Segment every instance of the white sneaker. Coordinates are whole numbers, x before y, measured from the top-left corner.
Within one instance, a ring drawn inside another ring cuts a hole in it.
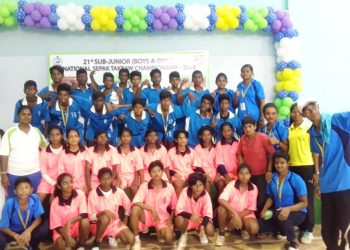
[[[182,234],[179,240],[178,239],[178,244],[177,249],[180,250],[184,249],[186,247],[187,243],[187,232],[183,234]]]
[[[300,238],[301,243],[306,244],[310,244],[312,241],[314,237],[313,238],[313,233],[305,231],[306,232],[303,232],[301,239]]]
[[[223,246],[225,243],[225,236],[223,235],[218,235],[215,243],[216,246]]]
[[[141,241],[139,237],[139,235],[137,236],[135,236],[135,241],[133,247],[132,245],[132,250],[141,250]]]
[[[79,247],[75,250],[85,250],[84,247]]]
[[[250,235],[248,231],[244,230],[241,230],[241,236],[243,240],[249,240],[250,239]]]
[[[109,236],[108,235],[108,240],[109,246],[113,247],[117,247],[118,246],[118,242],[117,242],[116,238]]]
[[[165,240],[162,238],[158,238],[158,242],[161,243],[165,243]]]
[[[298,250],[299,248],[298,249],[298,244],[294,241],[290,242],[289,241],[289,245],[288,250]]]
[[[276,236],[277,239],[283,241],[287,240],[287,236],[279,234]]]
[[[200,243],[203,244],[208,244],[208,239],[205,233],[204,227],[202,225],[200,228],[200,232],[198,234],[199,240],[200,238]]]
[[[90,249],[92,250],[99,250],[99,246],[95,246]]]

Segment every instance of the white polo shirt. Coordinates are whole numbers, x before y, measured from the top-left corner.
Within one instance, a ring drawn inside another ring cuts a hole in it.
[[[0,155],[9,156],[8,164],[8,168],[7,172],[12,175],[23,176],[32,174],[40,171],[39,154],[40,148],[44,148],[47,143],[44,137],[38,129],[30,125],[30,129],[28,133],[24,133],[17,125],[9,129],[8,129],[2,138],[0,149]]]

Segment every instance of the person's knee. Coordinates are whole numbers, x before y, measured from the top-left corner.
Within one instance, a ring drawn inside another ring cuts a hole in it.
[[[120,240],[121,240],[123,244],[128,245],[128,244],[133,245],[135,240],[135,238],[133,234],[129,229],[126,229],[122,231],[122,235],[120,236]]]
[[[163,237],[166,243],[171,244],[173,241],[173,234],[172,230],[168,230],[164,233],[164,237]]]
[[[212,237],[210,236],[214,236],[215,230],[213,225],[210,221],[205,227],[205,231],[207,236]]]
[[[131,218],[134,218],[139,216],[141,212],[141,208],[138,206],[133,206],[131,210]]]
[[[218,216],[222,217],[226,217],[226,209],[222,206],[220,204],[217,210]]]
[[[248,232],[253,235],[257,234],[259,231],[259,226],[257,222],[258,221],[253,221],[249,223],[248,228]]]
[[[98,221],[99,224],[104,225],[108,225],[110,221],[110,219],[107,215],[103,215],[99,217],[97,221]]]
[[[56,249],[61,250],[65,250],[66,246],[65,242],[62,238],[58,238],[54,243],[54,244],[56,247]]]

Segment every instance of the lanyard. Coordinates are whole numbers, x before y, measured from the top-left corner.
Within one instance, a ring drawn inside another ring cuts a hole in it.
[[[278,196],[281,204],[282,195],[282,191],[285,180],[285,178],[283,178],[280,184],[278,180],[277,182],[277,186]]]
[[[22,225],[24,228],[25,229],[27,229],[29,218],[30,214],[30,210],[28,210],[25,222],[24,223],[23,219],[20,209],[18,209],[17,212]]]
[[[169,114],[168,113],[165,117],[162,113],[163,126],[165,134],[167,133],[168,127]]]
[[[320,151],[321,151],[323,157],[324,153],[324,150],[325,142],[323,142],[323,145],[320,144],[316,138],[316,137],[313,138],[315,139],[317,146],[318,146]]]
[[[245,99],[245,96],[249,89],[252,83],[253,82],[250,82],[245,92],[244,91],[244,90],[241,91],[243,99],[244,97]],[[244,84],[243,85],[244,87]]]
[[[67,127],[67,125],[69,117],[69,105],[67,108],[66,112],[64,112],[62,107],[60,105],[60,107],[62,118],[63,123],[64,127]]]

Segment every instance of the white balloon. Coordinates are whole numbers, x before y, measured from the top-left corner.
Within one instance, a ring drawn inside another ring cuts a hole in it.
[[[186,18],[184,23],[184,27],[187,29],[191,29],[192,28],[194,24],[192,19],[190,18]]]
[[[84,13],[84,10],[82,6],[76,6],[74,13],[76,17],[80,18]]]
[[[190,16],[191,12],[191,8],[189,7],[185,7],[184,12],[184,13],[186,17]]]
[[[279,42],[275,42],[274,45],[275,50],[277,50],[279,47]]]
[[[202,20],[200,24],[200,28],[203,29],[207,29],[208,28],[210,24],[208,19],[206,18]]]
[[[76,6],[76,4],[72,2],[71,2],[67,4],[66,5],[67,9],[71,12],[73,12]]]
[[[65,10],[64,6],[60,5],[56,10],[57,15],[62,18],[63,17],[64,17]]]
[[[204,17],[208,17],[211,13],[211,11],[209,7],[210,6],[203,5],[202,8],[201,12]]]
[[[198,13],[200,12],[194,12],[192,16],[191,16],[193,20],[193,21],[195,24],[199,24],[201,22],[202,18],[200,14]]]
[[[68,25],[66,21],[66,20],[61,18],[61,19],[58,20],[57,25],[60,30],[66,30],[68,29]]]
[[[75,25],[77,29],[78,30],[82,31],[83,29],[84,31],[85,27],[84,23],[80,20],[78,20],[75,24]]]
[[[74,24],[75,24],[75,23],[77,19],[73,13],[69,13],[66,17],[67,18],[65,18],[67,22],[70,26]]]
[[[199,26],[197,25],[193,25],[191,29],[193,31],[198,31],[199,30]]]
[[[69,31],[73,31],[72,32],[77,30],[75,26],[76,25],[71,25],[68,27]]]
[[[289,38],[286,37],[282,38],[280,42],[280,46],[284,48],[284,47],[288,47],[292,42],[293,41]]]
[[[277,51],[277,55],[280,57],[282,57],[286,54],[286,50],[282,48],[279,48]]]

